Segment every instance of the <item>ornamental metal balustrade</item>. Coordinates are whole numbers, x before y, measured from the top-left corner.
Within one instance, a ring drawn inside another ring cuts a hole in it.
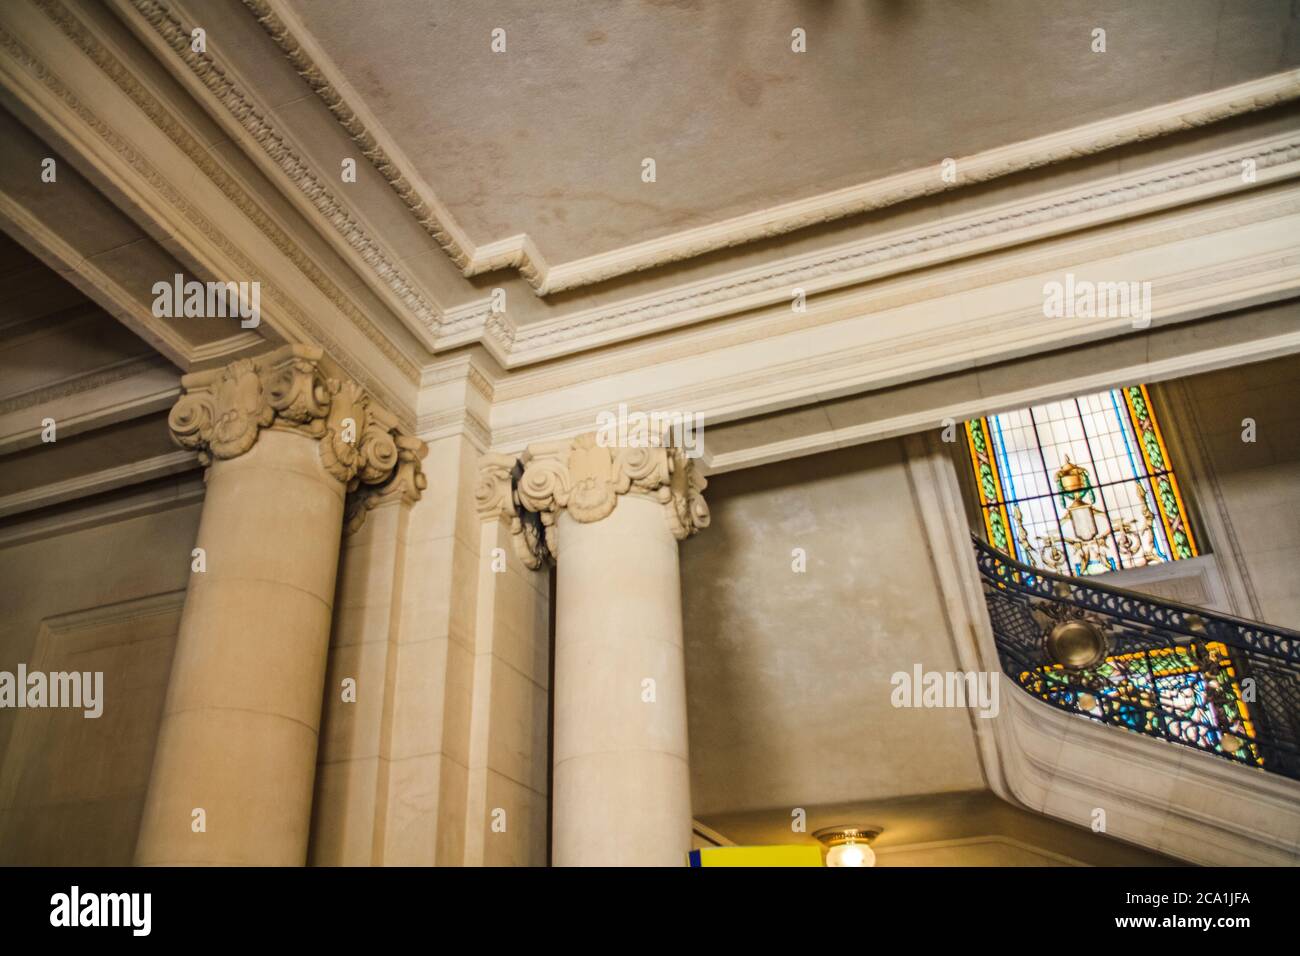
[[[1003,671],[1036,698],[1067,712],[1219,756],[1232,762],[1300,780],[1300,633],[1052,573],[1017,562],[973,535],[982,584]],[[1048,637],[1058,626],[1071,621],[1102,637],[1097,655],[1083,667],[1071,666]]]

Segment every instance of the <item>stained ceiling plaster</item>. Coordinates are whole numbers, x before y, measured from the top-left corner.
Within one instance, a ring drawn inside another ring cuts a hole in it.
[[[1268,75],[1300,64],[1300,22],[1284,0],[1238,4],[1229,0],[1111,0],[1087,4],[892,1],[747,3],[725,2],[560,3],[502,2],[464,4],[408,0],[287,1],[288,6],[469,238],[478,246],[526,234],[550,264],[571,261],[788,202]],[[791,52],[791,30],[807,31],[807,53]],[[642,182],[642,160],[656,160],[656,182]],[[1106,53],[1092,52],[1095,28],[1106,30]],[[490,49],[494,28],[505,30],[506,52]]]

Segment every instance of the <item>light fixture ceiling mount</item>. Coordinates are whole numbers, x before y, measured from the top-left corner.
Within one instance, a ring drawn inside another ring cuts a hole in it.
[[[849,825],[836,825],[819,829],[812,834],[815,838],[828,847],[826,863],[827,867],[869,867],[875,865],[875,854],[870,845],[883,831],[883,827],[872,825],[861,826]]]

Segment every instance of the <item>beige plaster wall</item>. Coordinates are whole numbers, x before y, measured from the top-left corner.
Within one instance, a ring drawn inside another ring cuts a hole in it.
[[[129,865],[132,859],[184,595],[201,505],[192,503],[0,548],[0,670],[14,672],[21,661],[31,670],[104,671],[103,715],[88,720],[80,710],[0,709],[0,864]]]
[[[764,808],[792,808],[983,788],[969,711],[954,709],[894,709],[890,676],[920,663],[925,671],[958,669],[899,441],[887,441],[714,477],[706,493],[714,516],[710,529],[682,545],[683,592],[694,813],[707,824],[711,815]],[[807,552],[807,572],[792,571],[794,548]]]
[[[1212,546],[1219,552],[1230,550],[1238,554],[1238,565],[1262,621],[1300,630],[1300,403],[1300,355],[1192,376],[1179,382],[1190,408],[1194,430],[1204,468],[1195,490],[1200,513],[1218,509],[1224,521]],[[1255,420],[1255,442],[1242,441],[1245,418]],[[1253,617],[1252,608],[1242,612]]]

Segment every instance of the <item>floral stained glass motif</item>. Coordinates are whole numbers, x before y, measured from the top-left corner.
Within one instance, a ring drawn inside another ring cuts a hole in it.
[[[967,421],[966,435],[985,528],[991,544],[1025,564],[1068,575],[1094,574],[1194,557],[1200,552],[1147,387],[1136,385]]]
[[[1256,766],[1263,764],[1249,707],[1242,698],[1235,667],[1227,647],[1218,641],[1144,650],[1111,656],[1095,668],[1072,673],[1055,664],[1019,674],[1020,685],[1038,697],[1093,719],[1158,736],[1168,735],[1178,741]]]

